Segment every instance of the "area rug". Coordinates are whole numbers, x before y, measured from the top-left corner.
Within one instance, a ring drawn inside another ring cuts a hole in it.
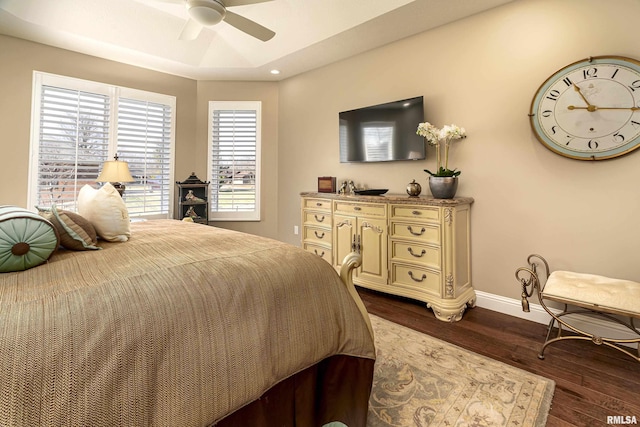
[[[555,386],[554,381],[496,361],[375,316],[370,315],[374,329],[377,356],[373,387],[370,401],[367,427],[455,426],[466,427],[497,426],[525,427],[545,425]]]

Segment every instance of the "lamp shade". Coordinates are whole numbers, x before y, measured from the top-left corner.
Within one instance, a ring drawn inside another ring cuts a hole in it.
[[[131,182],[135,181],[131,175],[128,166],[127,162],[118,160],[111,161],[105,161],[102,168],[100,175],[96,178],[96,182]]]

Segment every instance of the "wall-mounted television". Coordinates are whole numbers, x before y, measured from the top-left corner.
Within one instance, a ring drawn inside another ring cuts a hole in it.
[[[404,160],[420,160],[425,158],[426,150],[424,139],[416,134],[418,124],[424,121],[423,96],[360,108],[339,113],[339,129],[340,161],[344,163],[351,162],[378,162]]]

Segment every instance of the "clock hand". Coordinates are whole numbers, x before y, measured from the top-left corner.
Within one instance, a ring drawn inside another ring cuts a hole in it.
[[[579,107],[571,105],[570,104],[567,108],[570,110],[580,109],[584,109],[590,112],[593,112],[597,110],[599,108],[593,105],[589,105],[586,107]]]
[[[592,105],[587,106],[589,107],[579,107],[571,105],[570,104],[567,108],[570,110],[581,109],[585,109],[591,112],[598,110],[627,110],[636,111],[640,110],[640,107],[599,107]]]
[[[596,111],[594,110],[590,110],[589,107],[595,107],[593,106],[592,106],[581,91],[581,90],[574,82],[573,84],[574,90],[577,92],[587,105],[587,109],[590,111]]]
[[[596,109],[601,110],[627,110],[636,111],[640,110],[640,107],[596,107]]]

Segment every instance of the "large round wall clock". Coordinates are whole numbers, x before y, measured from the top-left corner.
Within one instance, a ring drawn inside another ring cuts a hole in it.
[[[541,143],[556,153],[570,158],[584,160],[599,160],[613,158],[630,152],[640,146],[640,61],[618,56],[597,56],[572,63],[561,69],[551,76],[540,86],[533,99],[529,116],[534,133]]]

